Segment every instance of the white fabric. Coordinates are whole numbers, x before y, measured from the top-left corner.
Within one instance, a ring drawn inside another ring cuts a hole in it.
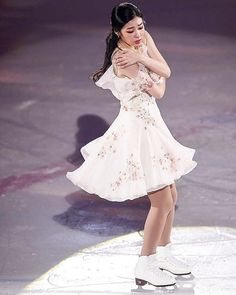
[[[156,190],[173,183],[183,175],[188,173],[195,168],[198,163],[192,160],[195,150],[179,143],[171,134],[162,117],[154,97],[140,90],[140,86],[144,80],[152,78],[157,83],[159,84],[158,75],[151,73],[140,63],[137,77],[131,79],[127,77],[121,78],[116,76],[111,65],[103,75],[95,84],[104,89],[109,89],[120,102],[120,110],[118,115],[105,133],[101,136],[91,141],[85,145],[80,150],[85,160],[80,167],[71,172],[67,172],[66,177],[73,183],[89,193],[93,193],[105,199],[112,201],[124,201],[128,199],[133,199],[144,196],[149,192]]]
[[[157,262],[160,269],[164,269],[176,275],[182,275],[189,274],[191,273],[191,269],[189,265],[180,260],[173,256],[171,252],[171,248],[172,244],[170,243],[166,244],[168,245],[162,246],[157,246],[156,250],[158,251],[153,255],[157,256],[155,258]]]
[[[156,254],[152,254],[147,256],[145,255],[139,256],[139,257],[134,269],[134,274],[136,281],[137,285],[143,285],[142,281],[148,282],[153,285],[161,287],[162,286],[168,286],[176,284],[176,282],[175,278],[171,275],[167,273],[160,270],[159,266],[156,260]]]

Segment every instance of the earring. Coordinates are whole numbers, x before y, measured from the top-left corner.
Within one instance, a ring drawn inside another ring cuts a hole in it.
[[[119,34],[116,32],[114,33],[116,34],[118,38],[120,38]]]

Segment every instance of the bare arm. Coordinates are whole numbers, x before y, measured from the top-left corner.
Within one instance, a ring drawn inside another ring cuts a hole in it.
[[[160,83],[158,84],[153,83],[151,86],[152,87],[146,87],[146,90],[144,90],[154,97],[156,98],[154,99],[161,99],[164,95],[166,87],[166,79],[165,77],[161,77],[160,79]]]
[[[158,99],[162,98],[165,92],[166,86],[166,78],[162,76],[160,79],[159,83],[154,83],[154,82],[148,85],[142,85],[142,91],[147,93],[151,96],[156,97],[154,98]],[[117,51],[114,55],[112,59],[112,64],[114,65],[115,69],[116,75],[120,76],[124,76],[130,78],[130,79],[136,77],[138,68],[137,65],[132,65],[125,67],[120,66],[116,65],[115,61],[116,56],[119,56],[119,51]],[[150,77],[148,80],[150,81]]]
[[[145,37],[147,42],[148,54],[149,56],[142,54],[140,56],[139,61],[152,71],[161,76],[166,78],[170,78],[171,72],[170,68],[165,60],[157,48],[153,39],[150,34],[146,31],[145,32]]]
[[[160,81],[158,84],[152,81],[153,82],[149,84],[142,85],[142,91],[145,92],[146,92],[151,96],[155,97],[155,99],[161,99],[163,96],[165,92],[166,86],[166,78],[161,76]],[[137,76],[137,75],[131,67],[121,68],[117,67],[119,68],[119,74],[123,76],[125,76],[129,78],[133,78]]]

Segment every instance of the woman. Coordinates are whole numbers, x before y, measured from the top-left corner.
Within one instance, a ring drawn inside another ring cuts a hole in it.
[[[175,181],[195,168],[197,163],[192,160],[195,150],[182,145],[173,137],[162,118],[156,101],[163,97],[167,80],[171,74],[170,68],[158,50],[151,36],[144,27],[145,22],[141,12],[134,4],[125,2],[113,7],[111,15],[111,23],[112,29],[106,40],[106,50],[104,63],[101,69],[92,75],[93,80],[97,86],[111,90],[113,94],[120,102],[120,112],[107,131],[101,136],[90,142],[80,149],[85,161],[79,168],[71,172],[67,172],[66,176],[76,185],[90,193],[94,193],[101,197],[111,201],[124,201],[128,199],[133,199],[147,195],[150,201],[150,209],[144,227],[144,242],[134,270],[136,285],[145,285],[147,282],[155,286],[167,286],[174,285],[176,281],[173,275],[191,274],[189,266],[173,257],[170,250],[171,244],[170,238],[177,195]],[[166,269],[169,273],[162,271]]]

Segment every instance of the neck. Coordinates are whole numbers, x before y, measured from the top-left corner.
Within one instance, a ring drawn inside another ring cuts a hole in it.
[[[135,46],[128,44],[128,43],[121,39],[120,42],[120,43],[125,45],[127,47],[135,51],[138,51],[139,47],[140,46]]]

